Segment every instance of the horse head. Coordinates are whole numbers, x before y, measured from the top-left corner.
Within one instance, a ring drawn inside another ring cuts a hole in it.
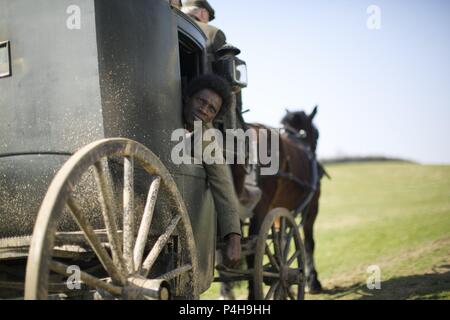
[[[318,111],[318,107],[317,105],[309,115],[302,111],[298,111],[292,112],[286,109],[287,114],[282,120],[281,122],[283,126],[288,132],[295,133],[303,142],[309,146],[314,153],[316,152],[317,144],[319,136],[319,131],[313,123],[313,121]]]

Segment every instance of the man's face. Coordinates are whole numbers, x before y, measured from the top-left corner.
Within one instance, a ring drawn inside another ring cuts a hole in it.
[[[204,23],[208,24],[210,20],[210,18],[208,10],[204,9],[205,8],[200,8],[199,14],[197,16],[200,21]]]
[[[215,92],[209,89],[202,89],[196,93],[191,97],[189,97],[186,103],[184,110],[184,115],[186,123],[193,128],[194,121],[201,121],[204,123],[211,123],[215,118],[220,111],[223,103],[221,96]]]

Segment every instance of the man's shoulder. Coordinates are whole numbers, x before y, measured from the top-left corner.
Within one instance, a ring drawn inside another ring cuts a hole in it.
[[[212,25],[196,21],[197,24],[208,37],[213,36],[219,33],[220,33],[224,34],[223,31],[216,27]]]

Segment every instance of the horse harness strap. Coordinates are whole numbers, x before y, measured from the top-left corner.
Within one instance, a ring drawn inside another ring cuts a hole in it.
[[[312,181],[306,182],[301,180],[291,173],[289,172],[285,172],[279,171],[276,176],[283,177],[281,178],[286,178],[296,183],[300,188],[304,189],[308,189],[314,192],[317,190],[318,181],[315,181],[318,179],[309,179]],[[288,138],[293,140],[294,142],[302,144],[305,148],[309,160],[309,164],[311,168],[316,168],[320,165],[317,161],[315,156],[309,147],[304,145],[304,143],[295,136],[293,139],[289,133]],[[292,160],[288,153],[286,153],[286,159],[288,167],[294,167]],[[280,134],[280,141],[286,151],[287,149],[285,143]]]
[[[288,179],[294,182],[301,188],[309,190],[305,197],[300,202],[300,203],[294,211],[294,217],[299,213],[303,213],[300,225],[303,225],[309,210],[304,210],[307,208],[317,191],[319,182],[319,166],[321,167],[320,163],[317,160],[315,155],[307,145],[305,149],[307,153],[312,173],[310,176],[310,182],[305,182],[296,177],[292,173],[284,172],[279,172],[277,176]],[[286,130],[289,132],[288,137],[293,140],[297,143],[304,145],[303,141],[296,135],[290,130]],[[287,161],[288,167],[293,165],[291,160],[289,156],[287,156]],[[281,144],[285,144],[280,135],[280,140]]]
[[[303,181],[293,175],[294,174],[283,172],[279,172],[279,173],[275,175],[278,177],[286,178],[296,183],[300,188],[307,189],[315,191],[316,190],[316,186],[314,186],[309,183]]]

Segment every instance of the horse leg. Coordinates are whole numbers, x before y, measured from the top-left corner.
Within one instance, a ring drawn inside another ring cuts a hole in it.
[[[314,256],[314,249],[315,245],[313,232],[313,228],[318,212],[318,199],[314,198],[311,206],[306,216],[303,227],[305,239],[305,250],[306,274],[307,286],[309,290],[309,293],[316,294],[322,291],[322,285],[318,279],[318,275],[315,267]]]
[[[234,293],[234,282],[228,282],[224,283],[221,283],[220,294],[220,300],[234,300],[236,299]]]

